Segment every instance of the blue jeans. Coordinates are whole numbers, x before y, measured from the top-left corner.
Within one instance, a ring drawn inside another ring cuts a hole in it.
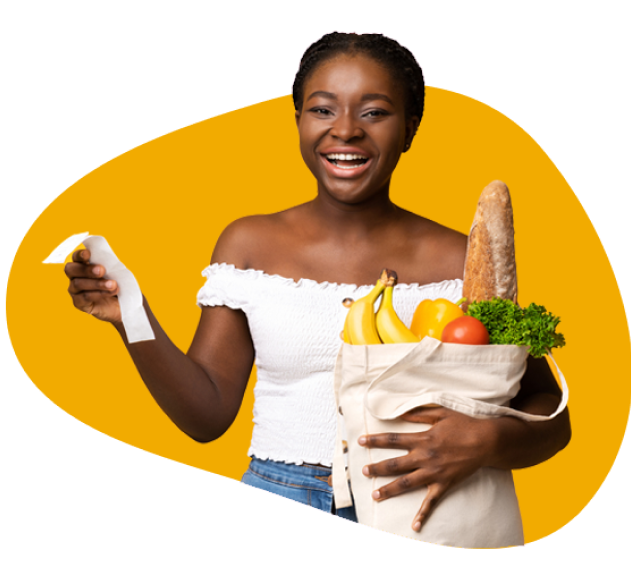
[[[354,506],[335,510],[333,498],[333,492],[330,482],[331,468],[325,466],[308,464],[300,465],[252,458],[249,468],[242,477],[242,483],[252,486],[277,494],[352,521],[357,522]]]

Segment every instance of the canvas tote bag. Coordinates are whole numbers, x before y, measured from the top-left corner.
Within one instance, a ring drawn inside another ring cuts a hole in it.
[[[478,418],[490,418],[507,415],[530,421],[550,420],[564,410],[567,403],[568,391],[564,378],[553,359],[562,386],[563,396],[557,409],[551,416],[537,416],[514,410],[506,405],[518,392],[528,356],[528,347],[497,345],[478,346],[444,343],[428,336],[418,343],[371,345],[341,345],[335,368],[335,392],[338,409],[336,448],[333,466],[333,485],[336,508],[348,507],[354,502],[359,522],[389,532],[432,543],[469,548],[492,548],[523,545],[523,529],[511,471],[484,467],[447,492],[436,505],[418,533],[411,529],[412,522],[427,492],[426,486],[378,503],[370,497],[373,491],[398,477],[367,478],[361,471],[365,465],[406,454],[406,450],[365,448],[356,443],[360,435],[391,432],[405,433],[426,431],[431,425],[403,421],[400,416],[413,408],[436,404]],[[344,444],[349,452],[344,454]]]

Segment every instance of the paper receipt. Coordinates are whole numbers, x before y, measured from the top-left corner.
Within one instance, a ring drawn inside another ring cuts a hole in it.
[[[70,236],[57,247],[42,263],[64,263],[68,255],[77,247],[82,244],[91,252],[91,263],[102,265],[106,271],[105,277],[116,281],[119,287],[118,298],[121,311],[122,321],[129,343],[151,340],[156,339],[143,305],[143,298],[138,284],[131,271],[124,266],[116,256],[104,237],[95,235],[86,232]]]

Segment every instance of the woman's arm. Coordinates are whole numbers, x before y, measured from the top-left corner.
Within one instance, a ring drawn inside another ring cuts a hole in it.
[[[245,313],[224,307],[203,307],[199,324],[190,348],[186,354],[176,347],[161,327],[145,299],[144,305],[156,339],[128,344],[117,299],[118,287],[116,281],[104,279],[104,267],[90,264],[90,250],[81,250],[73,253],[73,262],[66,264],[65,271],[70,280],[69,291],[75,307],[113,325],[120,334],[131,357],[149,391],[162,409],[183,432],[199,442],[210,442],[222,435],[234,421],[240,407],[254,361],[254,350]],[[216,246],[224,255],[230,243],[225,238]]]
[[[163,330],[145,300],[145,305],[155,336],[155,340],[128,344],[122,323],[115,324],[145,384],[160,407],[183,432],[199,442],[209,442],[221,436],[233,422],[241,405],[253,364],[254,352],[246,318],[243,312],[225,307],[203,307],[199,324],[191,346],[186,355],[176,347]]]

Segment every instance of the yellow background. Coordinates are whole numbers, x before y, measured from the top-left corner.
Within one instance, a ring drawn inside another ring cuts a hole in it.
[[[158,138],[108,162],[73,185],[44,211],[25,237],[17,253],[7,287],[7,316],[11,340],[22,366],[40,390],[65,411],[98,430],[147,451],[237,479],[248,465],[247,450],[250,441],[253,376],[237,421],[226,435],[212,444],[200,445],[180,433],[151,399],[113,328],[73,309],[62,268],[40,263],[55,246],[71,234],[87,231],[105,236],[122,262],[133,271],[160,322],[180,349],[187,350],[200,315],[194,297],[204,281],[199,272],[207,265],[218,235],[229,222],[244,215],[275,212],[315,197],[315,182],[300,158],[291,97],[283,97],[211,119]],[[411,151],[404,155],[392,181],[392,198],[398,205],[467,233],[480,191],[490,180],[501,179],[509,186],[514,204],[520,303],[538,302],[560,317],[568,345],[554,355],[569,383],[573,438],[569,447],[551,460],[536,467],[515,472],[527,543],[546,536],[570,521],[590,501],[611,468],[625,431],[631,393],[629,332],[620,295],[608,259],[585,212],[558,170],[532,138],[502,114],[472,99],[443,90],[427,88],[427,112]]]

